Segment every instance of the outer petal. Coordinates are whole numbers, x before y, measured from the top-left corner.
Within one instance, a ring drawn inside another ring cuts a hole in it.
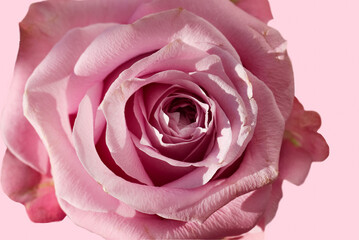
[[[248,13],[256,17],[266,23],[273,18],[268,0],[232,0],[236,5]]]
[[[271,185],[271,189],[269,197],[266,201],[267,201],[266,206],[266,208],[263,214],[260,218],[257,223],[257,226],[249,232],[241,236],[225,238],[225,240],[263,240],[264,238],[264,231],[266,226],[274,217],[277,211],[279,203],[283,195],[282,190],[282,186],[283,180],[279,178],[278,179],[274,181]]]
[[[303,107],[295,97],[292,112],[287,122],[281,151],[280,166],[280,174],[281,178],[288,180],[293,183],[299,185],[303,183],[309,171],[312,161],[322,161],[328,157],[329,153],[329,148],[325,140],[317,131],[321,124],[320,117],[318,113],[311,111],[305,111]]]
[[[5,143],[14,155],[21,161],[30,166],[40,173],[45,174],[49,172],[49,168],[47,152],[33,128],[23,115],[22,100],[25,84],[31,74],[35,68],[43,59],[54,45],[70,29],[96,23],[115,22],[126,23],[129,18],[137,6],[144,2],[139,0],[110,0],[106,1],[98,0],[92,0],[90,1],[49,1],[36,3],[32,4],[27,15],[20,24],[20,44],[18,56],[15,69],[13,81],[7,103],[3,113],[2,126],[2,131],[4,135]]]
[[[258,159],[266,159],[262,162],[263,168],[269,165],[278,171],[278,162],[282,137],[284,129],[284,120],[275,102],[272,92],[266,87],[264,83],[260,81],[248,72],[249,78],[253,86],[254,98],[258,106],[257,126],[256,125],[253,137],[247,147],[243,161],[248,161],[249,168],[258,168],[260,163]]]
[[[277,211],[279,203],[283,195],[282,188],[283,179],[278,178],[275,182],[271,183],[272,187],[269,199],[267,202],[266,210],[265,211],[261,218],[258,222],[258,226],[259,226],[264,230],[266,226],[274,217]]]
[[[67,133],[63,128],[60,120],[62,116],[56,108],[56,99],[48,93],[39,93],[31,95],[27,98],[33,105],[26,108],[26,113],[28,118],[34,125],[36,129],[41,135],[43,141],[47,147],[51,163],[53,179],[56,184],[57,196],[62,197],[74,205],[85,209],[89,209],[95,211],[102,211],[115,210],[118,204],[116,200],[110,197],[100,189],[97,188],[98,184],[88,175],[79,161],[75,151]],[[42,109],[47,109],[47,111],[35,112],[36,105]],[[38,124],[40,121],[42,124]],[[46,106],[41,106],[43,104]]]
[[[286,42],[276,30],[268,26],[264,23],[236,7],[228,0],[156,0],[146,4],[141,5],[132,17],[132,21],[136,20],[144,16],[149,14],[177,7],[181,7],[205,19],[215,26],[220,31],[221,31],[237,51],[245,68],[255,75],[258,79],[262,81],[270,88],[274,95],[278,106],[284,118],[287,119],[290,113],[292,105],[294,93],[294,85],[292,68],[291,63],[286,51]]]
[[[73,67],[80,54],[97,35],[114,24],[97,24],[86,27],[74,29],[70,31],[56,44],[52,50],[35,70],[28,81],[24,98],[24,113],[39,134],[49,153],[53,177],[56,184],[57,195],[62,197],[76,206],[80,206],[84,209],[90,209],[94,211],[104,211],[117,208],[117,201],[109,197],[101,191],[96,191],[97,188],[93,187],[96,183],[91,180],[79,161],[71,142],[71,131],[67,100],[67,93],[72,90],[75,85],[77,91],[85,94],[88,89],[92,93],[93,89],[89,89],[93,84],[96,89],[99,85],[94,82],[88,83],[88,79],[80,79],[73,75]],[[95,94],[90,95],[95,98],[98,98],[98,90]],[[85,198],[79,198],[78,195],[85,196]],[[78,84],[73,84],[75,80]],[[69,90],[68,86],[73,86]],[[79,199],[84,200],[79,203]]]
[[[61,209],[56,199],[53,183],[51,178],[47,178],[46,176],[42,176],[39,172],[24,164],[20,161],[8,150],[5,152],[1,176],[1,181],[4,192],[13,200],[21,203],[25,205],[28,214],[31,220],[35,222],[49,222],[62,220],[66,215]]]
[[[220,239],[229,236],[235,236],[249,231],[253,226],[262,212],[270,192],[270,185],[260,190],[245,194],[237,198],[218,210],[203,223],[193,222],[183,222],[160,218],[154,215],[145,215],[138,212],[134,212],[130,215],[110,213],[96,213],[87,211],[83,211],[72,206],[65,201],[60,200],[61,205],[69,215],[69,216],[75,223],[96,233],[108,239],[118,240],[119,239],[213,239]]]
[[[144,17],[129,25],[119,25],[106,33],[98,37],[86,50],[79,59],[75,67],[75,73],[80,76],[86,77],[94,75],[103,77],[125,62],[139,55],[155,51],[172,42],[178,39],[187,44],[203,51],[206,51],[214,46],[219,46],[229,52],[239,61],[238,54],[225,37],[212,25],[203,19],[189,12],[177,7],[177,9],[173,9],[165,12],[160,12]],[[171,53],[170,48],[168,48],[169,53]]]

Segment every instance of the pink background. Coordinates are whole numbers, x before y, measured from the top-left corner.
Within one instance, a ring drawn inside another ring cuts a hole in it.
[[[359,162],[359,96],[359,73],[359,38],[358,17],[359,5],[357,0],[344,0],[340,2],[332,0],[295,1],[279,0],[270,0],[275,19],[269,25],[276,27],[288,41],[288,50],[294,65],[296,94],[307,109],[318,111],[322,115],[323,124],[320,131],[326,138],[331,148],[330,157],[323,163],[315,163],[305,183],[300,188],[289,183],[284,183],[284,198],[281,203],[276,217],[267,229],[266,240],[322,240],[354,239],[358,236],[359,194],[358,180]],[[98,240],[102,238],[74,225],[68,218],[59,223],[43,224],[33,224],[27,217],[22,205],[12,202],[0,191],[0,239],[77,239]],[[4,105],[16,56],[19,37],[17,23],[24,17],[31,0],[17,0],[1,2],[0,13],[1,42],[0,47],[1,58],[0,108]],[[5,152],[5,146],[0,142],[0,156]]]

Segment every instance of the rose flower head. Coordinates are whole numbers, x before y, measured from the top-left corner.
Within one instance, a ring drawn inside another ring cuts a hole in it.
[[[263,229],[274,216],[282,193],[281,186],[284,179],[300,185],[307,175],[312,162],[325,160],[329,150],[324,139],[317,131],[321,123],[318,113],[305,110],[295,97],[292,66],[286,50],[286,42],[277,31],[266,24],[272,17],[267,1],[193,0],[51,0],[32,4],[25,18],[20,24],[20,46],[9,96],[2,118],[2,131],[7,150],[4,157],[1,179],[4,192],[12,199],[25,205],[27,213],[33,222],[61,221],[66,215],[75,223],[107,239],[214,239],[235,237],[248,240],[252,235],[248,232],[256,226]]]

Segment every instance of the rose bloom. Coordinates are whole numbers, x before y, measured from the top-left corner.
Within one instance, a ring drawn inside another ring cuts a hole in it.
[[[286,49],[286,42],[277,31],[265,24],[272,18],[267,0],[96,0],[78,1],[54,0],[32,4],[25,18],[20,24],[20,46],[8,102],[3,113],[2,130],[7,149],[4,157],[1,180],[4,191],[13,200],[24,204],[31,220],[35,222],[48,222],[61,220],[67,215],[74,223],[108,239],[197,239],[235,237],[246,239],[259,236],[246,233],[257,226],[263,229],[274,216],[282,194],[281,186],[284,179],[299,185],[303,182],[313,161],[322,161],[327,157],[329,149],[324,139],[317,131],[321,123],[318,113],[305,110],[295,97],[292,67]]]

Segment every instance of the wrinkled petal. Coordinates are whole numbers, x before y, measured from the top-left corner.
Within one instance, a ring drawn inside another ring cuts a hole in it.
[[[322,161],[328,157],[329,153],[329,148],[325,140],[317,131],[322,123],[318,113],[311,111],[305,111],[303,107],[297,99],[295,98],[291,115],[287,121],[282,145],[280,163],[280,172],[281,178],[285,179],[297,185],[299,185],[303,183],[309,171],[312,162],[318,161]]]
[[[156,0],[149,3],[141,5],[134,14],[131,20],[131,22],[149,14],[178,7],[185,9],[205,19],[215,26],[229,41],[236,50],[239,55],[244,67],[252,73],[269,87],[275,96],[276,102],[284,118],[287,119],[290,113],[294,94],[294,83],[291,63],[286,50],[286,43],[277,30],[270,27],[261,21],[246,13],[239,8],[235,8],[232,3],[228,0],[216,1],[218,0],[201,0],[197,1],[187,0]]]
[[[213,26],[203,19],[187,11],[177,7],[177,9],[156,13],[138,20],[129,25],[119,25],[111,31],[101,35],[87,48],[80,58],[75,67],[75,73],[80,76],[86,77],[87,76],[96,75],[101,78],[126,61],[138,55],[154,51],[178,39],[190,46],[193,46],[203,51],[205,51],[214,46],[220,46],[229,52],[239,60],[239,58],[236,52],[225,37]],[[148,39],[153,39],[153,41],[148,41]],[[109,39],[115,39],[110,42]]]
[[[136,212],[129,215],[124,215],[112,213],[96,213],[88,211],[82,211],[72,206],[65,201],[60,200],[61,205],[70,216],[75,223],[96,233],[106,238],[115,240],[120,239],[209,239],[219,239],[228,236],[238,235],[249,231],[254,225],[263,210],[270,191],[270,187],[265,187],[261,189],[241,196],[232,201],[225,206],[219,209],[203,223],[193,222],[182,222],[165,219],[152,215],[146,215]]]
[[[43,175],[20,161],[7,149],[2,165],[1,180],[2,187],[5,193],[14,201],[22,203],[25,207],[30,219],[35,222],[49,222],[62,220],[66,215],[61,209],[56,199],[54,187],[52,179]]]
[[[259,169],[272,168],[278,175],[278,165],[280,149],[284,128],[284,120],[276,104],[272,93],[264,83],[260,81],[254,76],[248,72],[247,73],[253,86],[253,96],[256,101],[258,108],[257,124],[256,125],[253,136],[246,149],[244,157],[238,171],[239,171],[245,174],[252,174],[256,175]],[[269,184],[273,179],[267,179]]]

